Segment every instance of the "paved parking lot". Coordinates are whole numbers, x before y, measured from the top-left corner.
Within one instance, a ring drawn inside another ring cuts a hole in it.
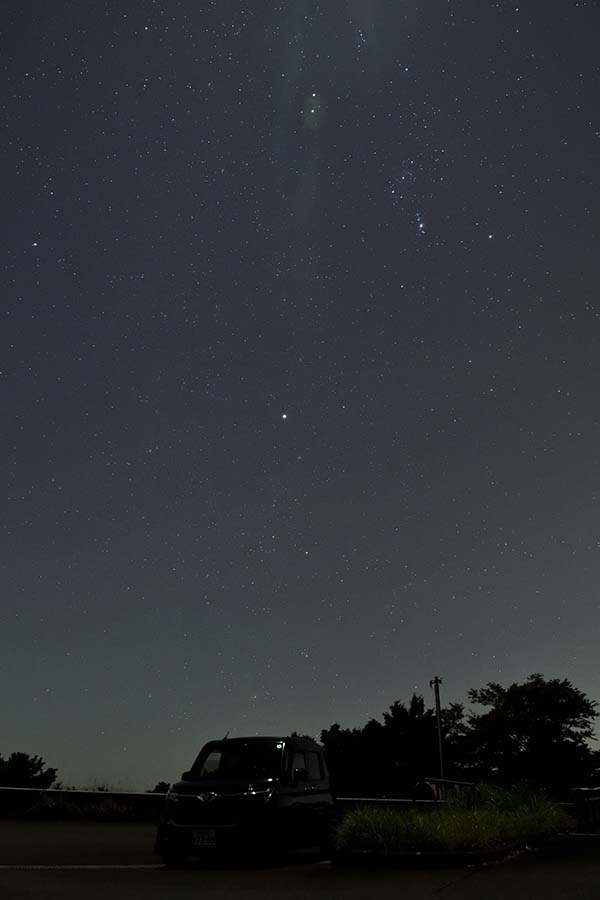
[[[327,864],[314,863],[253,870],[204,870],[194,869],[173,871],[162,868],[48,869],[0,870],[0,896],[9,900],[153,900],[221,900],[348,900],[598,900],[600,896],[600,860],[583,860],[541,861],[526,859],[480,869],[383,873],[339,871]]]
[[[148,824],[77,822],[30,822],[0,819],[0,865],[15,864],[156,864],[160,860],[152,853],[156,826]]]
[[[475,868],[428,871],[345,871],[313,858],[296,857],[292,863],[265,865],[258,867],[191,867],[180,870],[166,870],[152,853],[153,826],[133,825],[0,822],[0,897],[4,900],[176,900],[249,900],[393,900],[569,900],[600,900],[600,848],[593,843],[582,853],[567,855],[526,855],[508,862]]]

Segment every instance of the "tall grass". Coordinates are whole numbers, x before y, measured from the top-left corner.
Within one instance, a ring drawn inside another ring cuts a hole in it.
[[[522,846],[558,832],[573,830],[575,823],[563,810],[543,795],[522,786],[506,789],[481,786],[467,793],[457,795],[447,803],[426,811],[410,808],[402,810],[361,806],[347,813],[338,826],[335,837],[335,845],[338,850],[357,849],[389,853],[399,851],[454,851],[487,850]]]

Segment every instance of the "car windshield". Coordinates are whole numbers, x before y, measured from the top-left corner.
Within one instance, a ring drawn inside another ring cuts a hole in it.
[[[268,740],[270,741],[225,741],[215,744],[211,744],[202,750],[191,770],[192,777],[196,779],[208,778],[215,779],[274,778],[279,776],[281,772],[284,745],[282,741]]]

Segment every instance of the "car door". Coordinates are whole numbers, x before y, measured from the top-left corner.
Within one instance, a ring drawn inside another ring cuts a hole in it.
[[[296,748],[293,753],[291,767],[291,790],[292,798],[289,821],[291,825],[293,843],[297,846],[315,846],[323,843],[323,836],[328,826],[328,821],[332,806],[332,800],[327,772],[321,753],[308,748]]]
[[[316,750],[306,749],[304,753],[306,764],[307,779],[305,786],[305,793],[308,801],[306,807],[306,825],[311,844],[322,844],[324,839],[328,832],[333,803],[328,774],[322,753]]]

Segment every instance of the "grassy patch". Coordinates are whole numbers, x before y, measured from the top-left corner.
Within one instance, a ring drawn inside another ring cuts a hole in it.
[[[522,787],[505,790],[482,786],[466,795],[459,796],[445,804],[425,811],[414,808],[399,810],[362,806],[347,813],[338,826],[335,837],[335,845],[338,850],[360,849],[389,853],[397,851],[451,851],[492,850],[507,847],[519,847],[556,833],[573,830],[576,824],[562,809],[541,794]]]

